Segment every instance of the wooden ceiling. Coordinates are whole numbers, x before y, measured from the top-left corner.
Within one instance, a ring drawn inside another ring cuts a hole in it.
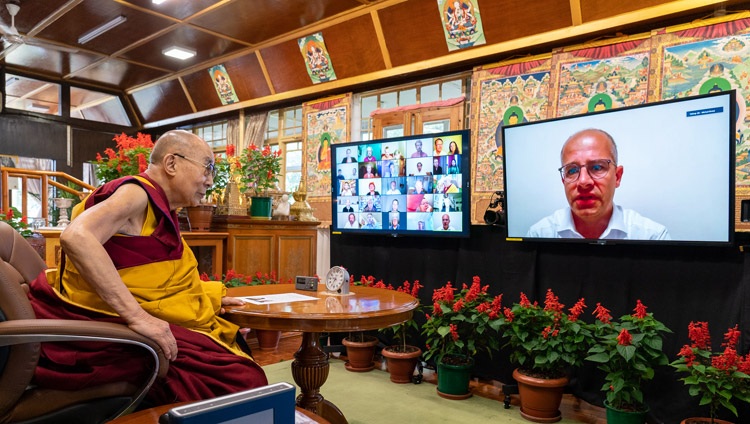
[[[167,0],[158,5],[148,0],[9,0],[22,6],[14,21],[18,31],[26,37],[27,44],[4,44],[0,57],[8,72],[123,94],[137,119],[136,127],[157,127],[244,108],[322,96],[369,86],[385,80],[413,80],[429,73],[467,70],[477,64],[500,60],[513,54],[546,51],[605,34],[638,29],[675,19],[687,19],[709,13],[722,6],[737,6],[743,2],[710,0],[568,0],[528,0],[521,2],[474,0],[481,13],[487,44],[450,53],[443,36],[437,0]],[[310,82],[296,39],[318,32],[322,32],[338,80],[317,84]],[[215,64],[225,65],[240,102],[222,107],[207,69]],[[78,42],[80,35],[119,16],[128,20],[84,45]],[[161,51],[175,44],[198,52],[192,59],[181,61],[164,56]],[[6,7],[0,7],[0,18],[9,27],[11,20]]]

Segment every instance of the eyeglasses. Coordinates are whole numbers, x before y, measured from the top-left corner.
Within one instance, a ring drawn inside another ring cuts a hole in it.
[[[585,167],[590,177],[594,179],[600,179],[606,176],[613,161],[608,159],[600,159],[587,162],[584,166],[576,163],[566,164],[558,169],[564,182],[567,183],[571,183],[576,182],[579,178],[582,168]]]
[[[204,168],[204,176],[210,176],[214,178],[216,174],[215,164],[211,163],[205,164],[196,160],[187,157],[181,154],[173,153],[174,156],[187,160],[196,164]]]

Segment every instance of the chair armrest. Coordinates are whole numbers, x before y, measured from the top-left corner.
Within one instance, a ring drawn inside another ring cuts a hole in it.
[[[72,341],[104,341],[136,345],[145,349],[153,356],[158,376],[162,377],[166,376],[169,364],[160,347],[152,340],[132,330],[125,325],[105,322],[50,319],[27,319],[0,322],[0,346],[30,343]]]

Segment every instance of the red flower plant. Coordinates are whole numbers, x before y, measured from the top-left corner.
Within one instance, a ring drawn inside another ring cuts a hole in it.
[[[277,284],[291,284],[293,279],[289,278],[285,281],[278,279],[275,271],[268,273],[257,272],[253,275],[248,274],[246,275],[235,272],[232,268],[223,275],[213,274],[215,275],[209,275],[206,273],[200,273],[200,279],[204,281],[220,281],[227,287],[234,287]]]
[[[488,293],[489,285],[482,286],[479,276],[474,276],[471,285],[463,284],[461,290],[457,291],[451,282],[447,282],[443,287],[434,290],[432,298],[433,302],[433,310],[431,315],[426,315],[427,321],[423,326],[422,334],[426,336],[427,351],[425,353],[425,359],[434,358],[440,360],[447,355],[456,358],[473,355],[480,351],[491,352],[499,349],[499,338],[497,332],[502,320],[502,295],[493,296]]]
[[[503,310],[501,333],[507,340],[506,346],[511,348],[510,361],[518,365],[520,371],[526,374],[548,378],[563,377],[566,367],[579,365],[588,348],[591,334],[587,324],[580,322],[580,317],[586,307],[584,298],[578,300],[570,310],[570,314],[565,314],[565,306],[550,288],[545,295],[544,307],[539,306],[537,302],[531,303],[525,293],[521,293],[519,302]]]
[[[623,315],[618,321],[613,321],[608,309],[598,303],[594,313],[597,318],[594,324],[594,344],[589,350],[586,360],[598,363],[597,367],[606,373],[605,382],[601,388],[606,394],[606,403],[612,408],[629,411],[643,411],[646,407],[643,397],[642,388],[644,382],[654,377],[654,367],[667,364],[668,360],[662,349],[662,334],[671,331],[646,311],[647,307],[637,300],[633,315]]]
[[[96,175],[98,180],[103,183],[110,181],[123,176],[134,175],[144,172],[147,169],[149,156],[154,145],[149,134],[137,133],[136,137],[129,136],[123,133],[114,137],[116,144],[117,152],[111,148],[104,149],[105,158],[101,154],[97,153],[96,158]]]
[[[242,173],[241,182],[243,183],[240,188],[242,192],[249,191],[254,196],[263,196],[267,195],[267,191],[276,187],[281,169],[281,150],[272,151],[270,145],[265,145],[262,149],[254,144],[250,144],[241,154],[240,159]]]
[[[711,339],[707,322],[691,322],[688,326],[688,337],[691,341],[691,345],[683,345],[678,354],[678,359],[669,364],[685,376],[680,379],[688,386],[690,395],[700,397],[700,405],[709,405],[710,417],[714,419],[720,406],[732,411],[737,416],[737,409],[731,400],[736,399],[746,402],[750,402],[750,354],[743,356],[739,355],[736,349],[740,336],[740,332],[737,325],[729,329],[724,335],[724,341],[721,345],[723,350],[715,352],[711,351]]]

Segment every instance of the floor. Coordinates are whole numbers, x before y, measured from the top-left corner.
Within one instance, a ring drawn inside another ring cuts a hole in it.
[[[294,359],[293,356],[299,347],[301,340],[301,333],[283,333],[277,350],[260,350],[254,337],[247,339],[256,360],[261,366]],[[563,417],[590,424],[606,424],[605,409],[588,404],[571,395],[565,394],[560,408]],[[502,384],[496,381],[472,381],[471,386],[474,394],[503,402]],[[436,384],[435,374],[425,370],[424,376],[425,382]],[[511,405],[518,405],[518,399],[513,395]],[[381,367],[379,363],[375,367]]]

